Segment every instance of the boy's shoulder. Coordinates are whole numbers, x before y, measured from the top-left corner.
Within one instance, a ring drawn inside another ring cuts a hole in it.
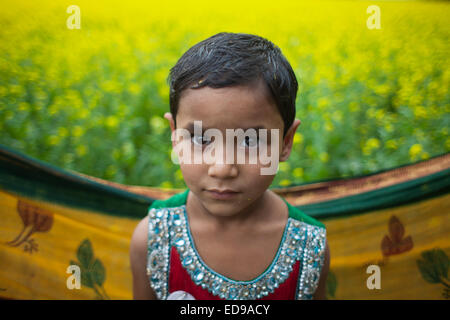
[[[189,188],[184,191],[179,193],[172,196],[167,199],[161,200],[155,200],[151,205],[149,209],[169,208],[181,206],[186,204],[187,198],[189,192]],[[308,215],[298,208],[292,205],[283,198],[280,198],[287,204],[289,211],[289,217],[296,220],[325,229],[325,225],[321,222],[314,218]]]
[[[325,229],[326,228],[324,224],[318,220],[310,216],[304,212],[300,209],[292,205],[288,202],[282,197],[281,197],[283,201],[287,204],[289,212],[289,217],[295,220],[303,222],[310,225]]]

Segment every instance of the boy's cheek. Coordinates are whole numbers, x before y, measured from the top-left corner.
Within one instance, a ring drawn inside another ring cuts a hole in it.
[[[205,168],[203,168],[203,165],[195,164],[188,164],[180,163],[180,170],[182,171],[183,175],[188,177],[198,175],[205,171]]]

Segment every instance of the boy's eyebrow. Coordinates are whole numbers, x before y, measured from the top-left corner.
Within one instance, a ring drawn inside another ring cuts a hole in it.
[[[252,129],[256,130],[256,131],[260,129],[264,129],[268,130],[265,126],[261,125],[257,125],[257,126],[246,128],[241,128],[244,132],[248,130],[248,129]],[[186,129],[191,132],[194,132],[194,124],[195,123],[191,122],[187,124],[185,128]],[[211,128],[208,127],[204,127],[202,124],[202,133],[207,130]]]

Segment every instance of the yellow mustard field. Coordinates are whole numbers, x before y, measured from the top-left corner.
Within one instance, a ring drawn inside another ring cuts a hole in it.
[[[280,47],[295,71],[299,84],[297,103],[297,117],[303,121],[294,137],[294,148],[289,161],[280,164],[280,171],[272,184],[285,186],[316,180],[357,175],[372,172],[426,159],[450,151],[450,101],[449,18],[450,6],[449,2],[381,1],[134,1],[9,1],[1,0],[0,27],[0,144],[61,167],[122,183],[168,187],[184,187],[179,167],[171,162],[170,130],[163,114],[169,110],[169,89],[166,80],[170,69],[187,49],[198,42],[219,32],[237,32],[257,34],[270,40]],[[80,29],[72,29],[67,26],[71,16],[67,10],[70,5],[78,5]],[[373,5],[378,6],[380,29],[370,29],[367,24],[372,14],[366,10]]]

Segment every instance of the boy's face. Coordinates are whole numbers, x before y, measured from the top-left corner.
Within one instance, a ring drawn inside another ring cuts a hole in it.
[[[227,151],[225,146],[226,134],[226,129],[232,129],[263,128],[267,129],[267,154],[271,154],[275,143],[277,147],[277,161],[286,161],[290,153],[292,146],[293,136],[300,122],[297,118],[283,139],[284,122],[275,104],[269,94],[268,89],[261,80],[251,85],[220,88],[216,89],[208,87],[204,87],[200,89],[186,89],[180,98],[178,111],[176,119],[177,129],[185,128],[193,133],[192,124],[196,121],[201,121],[203,131],[212,128],[217,129],[223,134],[223,158],[222,163],[216,162],[208,164],[204,161],[200,164],[187,164],[180,161],[180,166],[186,185],[192,192],[197,200],[212,214],[219,216],[230,216],[240,212],[261,198],[272,182],[276,174],[262,176],[261,169],[271,166],[260,162],[259,155],[256,164],[249,164],[249,147],[247,142],[240,144],[234,139],[234,149],[235,161],[231,164],[227,164],[225,159]],[[225,199],[211,192],[212,189],[223,190],[228,189],[237,192]],[[246,160],[244,164],[236,161],[236,152],[245,152]],[[278,130],[278,141],[270,141],[272,128]],[[205,141],[199,137],[195,141],[189,140],[192,148],[192,156],[194,153],[194,145]],[[172,133],[175,129],[173,120],[170,113],[166,113],[166,117],[170,122]],[[177,143],[187,143],[173,141],[174,148]],[[205,151],[206,145],[201,147]]]

